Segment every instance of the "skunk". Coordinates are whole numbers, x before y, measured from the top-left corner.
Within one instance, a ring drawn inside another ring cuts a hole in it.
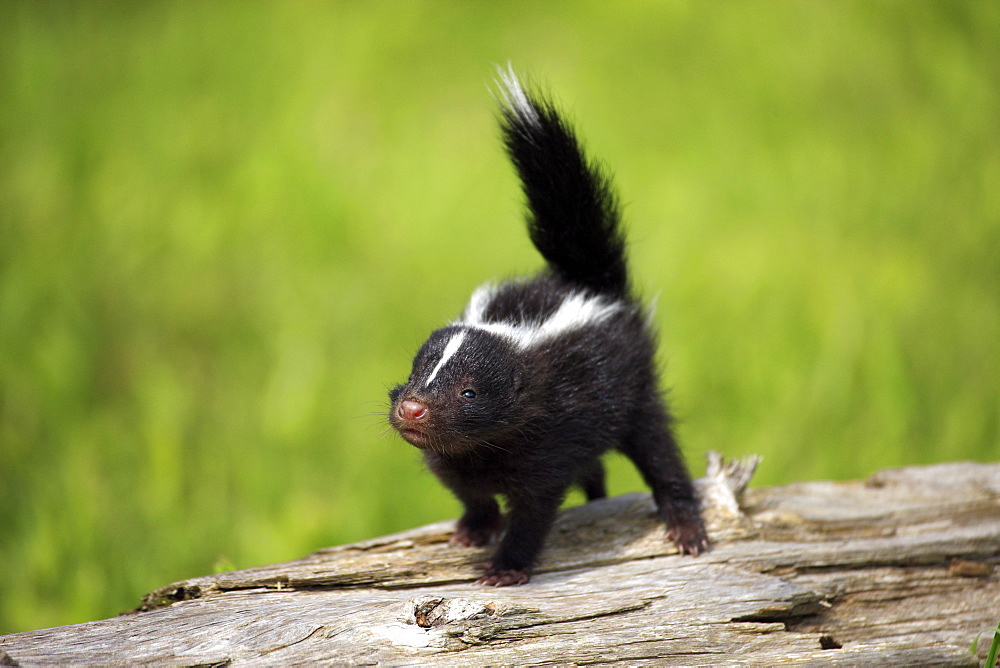
[[[607,173],[585,157],[574,133],[547,98],[522,86],[513,71],[500,72],[500,124],[505,148],[518,173],[527,202],[527,233],[548,265],[536,277],[479,286],[458,320],[433,332],[416,354],[408,380],[390,391],[389,423],[406,441],[422,450],[427,465],[465,506],[451,541],[458,545],[481,546],[503,536],[479,584],[499,586],[525,583],[569,486],[580,484],[588,500],[606,497],[604,469],[599,456],[612,447],[630,457],[650,487],[669,535],[681,552],[696,555],[708,546],[693,488],[671,429],[671,418],[658,387],[654,358],[655,342],[646,313],[630,288],[619,204]],[[505,523],[495,496],[506,497],[508,512]]]

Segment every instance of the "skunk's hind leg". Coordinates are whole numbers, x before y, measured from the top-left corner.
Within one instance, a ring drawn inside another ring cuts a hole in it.
[[[583,490],[588,502],[598,499],[605,498],[607,494],[605,480],[605,469],[599,457],[595,457],[581,468],[577,474],[575,482]]]
[[[632,460],[651,489],[661,516],[667,528],[667,537],[676,544],[681,553],[696,555],[707,549],[708,541],[700,514],[700,505],[694,494],[694,489],[669,425],[669,419],[659,405],[654,405],[639,419],[635,420],[633,431],[618,448]]]

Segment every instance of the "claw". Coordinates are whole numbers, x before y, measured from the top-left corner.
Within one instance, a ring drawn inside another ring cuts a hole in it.
[[[478,585],[498,587],[525,584],[530,580],[530,575],[525,571],[510,569],[494,569],[490,566],[487,570],[487,574],[475,581]]]
[[[485,526],[473,527],[469,527],[464,522],[460,521],[456,524],[456,528],[449,541],[450,544],[467,547],[479,547],[487,545],[495,541],[503,530],[503,522],[499,521]]]
[[[671,527],[667,532],[667,539],[675,543],[680,553],[697,556],[708,548],[708,540],[703,527],[698,523]]]

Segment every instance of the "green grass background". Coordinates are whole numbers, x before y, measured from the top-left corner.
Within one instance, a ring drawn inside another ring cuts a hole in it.
[[[382,428],[386,388],[406,375],[411,355],[429,331],[457,314],[472,288],[487,278],[532,271],[540,264],[520,225],[520,192],[499,147],[489,83],[494,64],[508,62],[552,88],[596,154],[614,170],[626,206],[637,284],[657,299],[665,365],[687,458],[698,475],[708,449],[764,455],[757,484],[865,476],[881,467],[962,459],[997,460],[1000,449],[1000,9],[996,2],[512,2],[79,3],[0,2],[0,633],[106,617],[135,605],[144,592],[184,577],[295,558],[315,549],[456,516],[457,504],[421,466],[417,452]],[[626,461],[612,460],[612,493],[643,488]]]

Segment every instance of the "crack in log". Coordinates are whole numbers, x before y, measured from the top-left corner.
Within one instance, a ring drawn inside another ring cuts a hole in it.
[[[795,620],[816,615],[822,612],[827,608],[823,604],[823,600],[817,593],[812,596],[801,596],[783,603],[791,605],[767,606],[763,607],[752,613],[732,618],[731,622],[771,622],[787,624]]]
[[[479,620],[466,624],[461,624],[448,631],[449,635],[464,643],[466,647],[456,645],[448,648],[453,651],[460,651],[469,647],[479,646],[490,643],[508,643],[526,639],[540,635],[521,633],[530,629],[545,629],[544,635],[550,635],[559,632],[551,628],[558,625],[593,620],[636,611],[647,608],[654,599],[648,599],[643,601],[579,615],[551,617],[537,610],[509,610],[485,623]]]
[[[127,615],[146,612],[171,605],[178,602],[201,598],[209,592],[199,585],[171,585],[146,594],[137,608],[123,612],[121,615]]]
[[[307,641],[315,636],[327,627],[320,625],[315,628],[308,634],[297,640],[272,647],[261,652],[261,657],[293,646]]]

